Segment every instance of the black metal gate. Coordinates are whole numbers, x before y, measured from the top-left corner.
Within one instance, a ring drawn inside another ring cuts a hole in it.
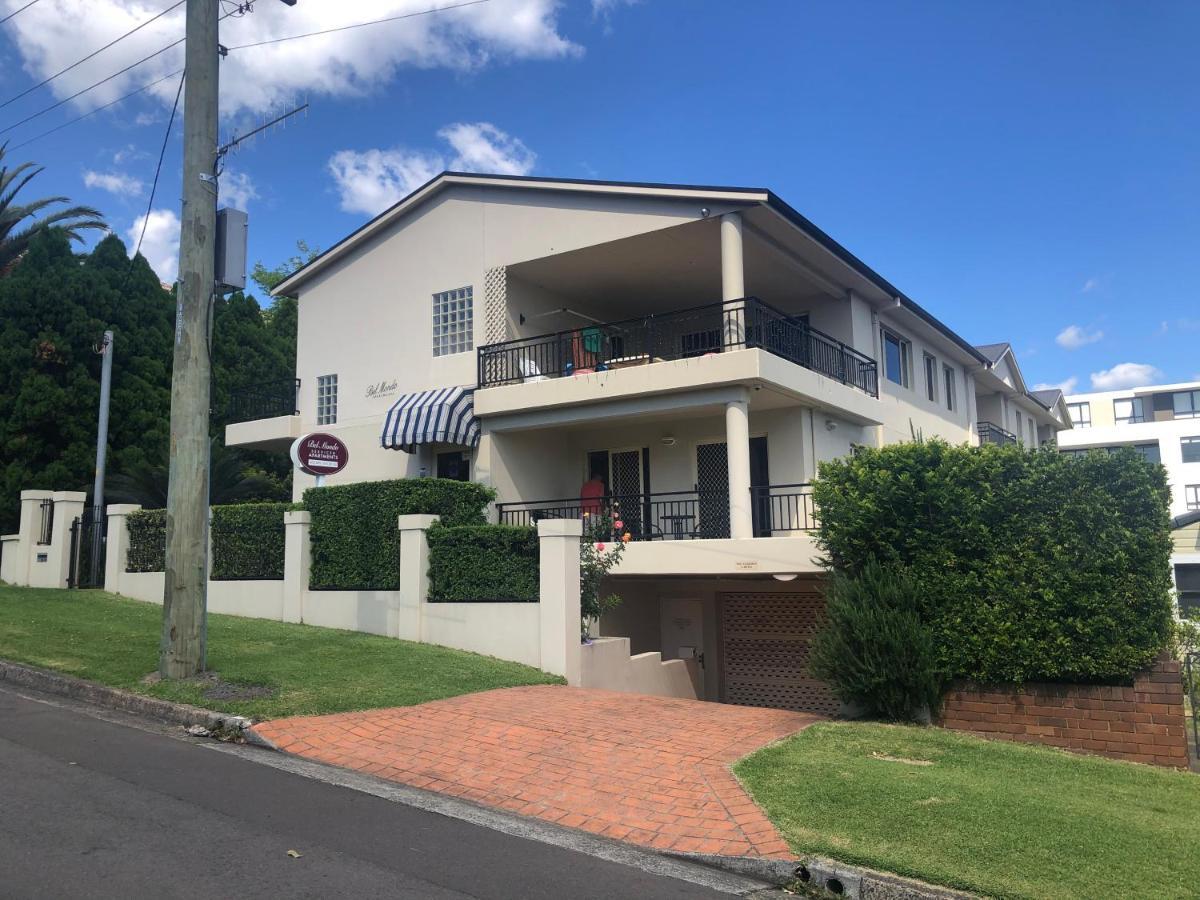
[[[100,588],[104,587],[107,520],[100,509],[89,508],[72,523],[71,530],[68,583],[69,588]]]

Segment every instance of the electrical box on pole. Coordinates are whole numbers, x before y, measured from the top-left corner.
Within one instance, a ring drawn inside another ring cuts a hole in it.
[[[215,250],[215,278],[216,290],[220,293],[227,293],[244,289],[246,284],[246,264],[248,229],[248,217],[246,212],[231,208],[224,208],[217,211]]]

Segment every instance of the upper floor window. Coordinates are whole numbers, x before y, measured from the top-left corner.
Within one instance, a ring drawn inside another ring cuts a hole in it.
[[[928,400],[936,403],[938,399],[938,369],[936,357],[926,353],[923,358],[926,392]]]
[[[1140,396],[1135,398],[1118,399],[1114,400],[1114,417],[1117,424],[1124,424],[1140,423],[1145,421],[1143,400]]]
[[[1091,426],[1091,411],[1089,402],[1067,403],[1068,410],[1074,427],[1085,428]]]
[[[473,348],[473,290],[471,286],[438,293],[433,295],[433,356],[437,357],[469,351]]]
[[[943,370],[945,401],[947,410],[955,411],[957,406],[956,385],[956,378],[955,369],[949,365],[944,365]]]
[[[1185,498],[1186,506],[1189,511],[1200,510],[1200,484],[1195,485],[1189,485],[1185,487]]]
[[[1195,418],[1200,417],[1200,390],[1193,390],[1173,393],[1172,398],[1173,408],[1175,418]]]
[[[1182,461],[1186,463],[1191,462],[1200,462],[1200,436],[1182,437],[1181,440]]]
[[[337,374],[322,375],[317,378],[317,416],[316,420],[318,425],[334,424],[337,420],[338,379]]]
[[[1160,447],[1158,441],[1148,443],[1133,445],[1132,449],[1143,457],[1146,461],[1154,463],[1161,463]]]
[[[1200,612],[1200,564],[1177,564],[1174,568],[1176,589],[1178,593],[1178,604],[1180,616],[1195,618]]]
[[[885,374],[888,380],[907,388],[911,386],[911,343],[885,328],[882,333],[884,353]]]

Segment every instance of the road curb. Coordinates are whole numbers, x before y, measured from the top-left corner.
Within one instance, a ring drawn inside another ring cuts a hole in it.
[[[110,709],[120,710],[183,726],[198,725],[218,736],[240,738],[263,746],[270,745],[262,738],[252,733],[250,719],[243,717],[145,696],[44,669],[0,659],[0,681],[50,694],[67,697]]]
[[[932,885],[915,880],[813,856],[793,859],[776,859],[757,857],[734,857],[664,851],[666,855],[698,863],[775,885],[809,892],[814,896],[839,896],[857,900],[975,900],[978,895]]]

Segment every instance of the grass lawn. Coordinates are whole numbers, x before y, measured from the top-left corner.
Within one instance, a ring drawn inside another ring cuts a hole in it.
[[[983,740],[939,729],[859,723],[823,723],[737,763],[735,772],[797,851],[808,852],[998,897],[1029,898],[1195,898],[1200,892],[1200,776],[1029,746]]]
[[[261,685],[272,689],[272,696],[255,699],[211,699],[204,696],[211,684],[191,682],[141,684],[143,678],[157,669],[161,607],[99,592],[20,588],[0,585],[0,658],[40,666],[139,693],[261,719],[415,704],[470,692],[528,684],[561,683],[561,679],[523,665],[446,648],[345,631],[221,615],[208,616],[208,668],[233,685]]]

